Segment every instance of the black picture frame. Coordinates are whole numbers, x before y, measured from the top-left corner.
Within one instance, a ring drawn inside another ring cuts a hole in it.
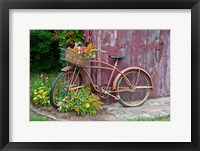
[[[200,84],[200,61],[198,61],[200,55],[199,51],[200,45],[200,4],[199,0],[97,0],[95,1],[89,0],[30,0],[0,0],[0,33],[2,33],[0,37],[0,124],[0,139],[0,148],[5,151],[10,150],[56,150],[137,150],[144,151],[148,150],[179,151],[185,150],[186,151],[200,151],[200,99],[200,93],[198,93]],[[81,142],[65,143],[48,143],[46,142],[42,143],[36,142],[32,143],[26,142],[9,142],[9,73],[9,9],[86,9],[91,9],[158,9],[191,9],[191,50],[192,55],[191,62],[192,66],[191,77],[192,77],[191,84],[192,103],[191,132],[192,137],[191,142],[165,142],[161,143],[157,142],[152,143],[150,142],[131,143],[125,142],[121,143],[113,142],[98,142],[90,143],[92,142],[85,143]]]

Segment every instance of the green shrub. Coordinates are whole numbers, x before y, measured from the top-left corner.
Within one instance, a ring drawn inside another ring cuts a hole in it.
[[[59,68],[59,55],[60,51],[58,48],[58,44],[52,38],[52,31],[46,30],[31,30],[30,33],[30,56],[31,72],[39,73],[42,72],[51,72],[52,70],[56,70],[56,68]]]
[[[75,42],[83,42],[84,40],[83,30],[59,30],[55,31],[47,30],[30,30],[30,68],[31,72],[36,73],[46,72],[46,73],[59,71],[60,69],[61,68],[67,65],[66,61],[60,60],[60,47],[66,47],[74,45]]]

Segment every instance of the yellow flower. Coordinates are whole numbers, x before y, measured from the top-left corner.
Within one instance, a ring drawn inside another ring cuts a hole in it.
[[[85,107],[88,108],[90,107],[90,104],[87,103]]]
[[[45,96],[47,93],[48,92],[43,92],[42,95],[44,98]]]
[[[78,112],[79,112],[79,108],[76,108],[75,111]]]
[[[39,93],[42,94],[43,92],[43,90],[40,90]]]
[[[96,111],[93,111],[93,114],[96,114]]]
[[[37,97],[34,97],[33,100],[37,100]]]
[[[50,103],[50,100],[48,100],[47,103]]]
[[[36,95],[37,93],[35,90],[34,94]]]
[[[78,96],[76,96],[73,98],[78,99]]]
[[[97,104],[94,102],[93,105],[94,106]]]

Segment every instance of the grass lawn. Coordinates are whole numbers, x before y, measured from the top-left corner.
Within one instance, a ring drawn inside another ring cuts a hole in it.
[[[30,121],[52,121],[52,120],[44,116],[39,115],[35,113],[32,111],[30,113]]]
[[[164,115],[162,116],[148,117],[142,117],[142,116],[132,119],[128,119],[128,121],[170,121],[170,115]]]

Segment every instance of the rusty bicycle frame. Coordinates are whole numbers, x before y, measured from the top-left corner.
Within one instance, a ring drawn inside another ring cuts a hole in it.
[[[72,69],[74,69],[75,72],[76,68],[78,70],[78,72],[76,75],[74,80],[71,80],[75,82],[78,77],[79,74],[83,75],[83,72],[86,73],[86,74],[90,81],[92,85],[96,92],[102,93],[102,92],[107,94],[113,97],[116,97],[110,93],[122,92],[126,92],[129,91],[133,92],[137,89],[150,88],[152,89],[153,88],[153,84],[151,76],[149,75],[147,71],[142,68],[133,66],[132,67],[128,67],[122,70],[118,70],[117,65],[119,60],[117,58],[114,65],[101,61],[93,60],[89,60],[90,63],[96,63],[99,65],[92,65],[84,66],[80,66],[78,69],[77,68],[77,65],[73,66],[67,66],[62,69],[61,70],[61,71],[66,72]],[[86,69],[88,68],[93,69],[101,69],[110,70],[111,72],[110,77],[106,86],[106,89],[102,91],[100,88],[100,86],[94,84],[94,82],[92,78]],[[151,86],[137,86],[141,72],[145,73],[149,79]],[[124,73],[129,70],[132,70],[130,69],[134,69],[138,70],[137,77],[137,79],[133,82],[128,79]],[[117,82],[120,76],[123,76],[129,87],[126,87],[116,91],[115,89],[117,84]],[[114,80],[112,84],[112,88],[113,89],[109,90],[109,87],[113,78],[113,76],[116,71],[118,72],[117,76],[114,79]],[[74,87],[70,89],[76,89],[81,87],[79,86],[80,87]],[[74,84],[73,82],[72,85]],[[105,66],[102,66],[103,65]]]

